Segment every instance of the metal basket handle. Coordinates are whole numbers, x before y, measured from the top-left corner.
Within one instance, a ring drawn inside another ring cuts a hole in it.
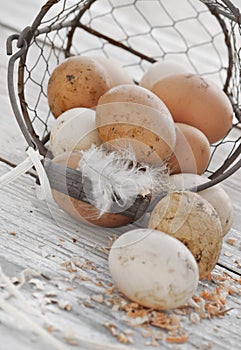
[[[27,41],[24,39],[22,40],[21,34],[14,34],[7,38],[7,55],[12,55],[10,59],[9,59],[7,76],[8,90],[9,96],[13,111],[15,115],[20,128],[29,146],[35,148],[36,150],[36,146],[32,139],[24,122],[22,118],[22,115],[19,109],[17,101],[15,96],[14,79],[14,68],[16,60],[26,53],[28,46]],[[17,47],[19,49],[14,55],[12,45],[14,40],[17,40]],[[28,27],[25,29],[29,28],[31,27]]]

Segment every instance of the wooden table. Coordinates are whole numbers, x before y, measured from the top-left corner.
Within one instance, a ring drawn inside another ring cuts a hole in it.
[[[233,227],[224,239],[222,253],[211,280],[202,280],[196,295],[197,304],[203,302],[206,307],[202,312],[194,306],[182,308],[161,314],[164,323],[159,322],[159,327],[150,325],[155,316],[140,310],[139,317],[128,316],[128,311],[133,313],[138,311],[114,288],[108,267],[108,249],[117,235],[137,226],[142,226],[142,222],[118,229],[109,229],[86,226],[74,220],[58,209],[55,204],[38,200],[35,193],[35,178],[28,173],[0,190],[0,350],[13,350],[62,349],[156,349],[211,349],[216,350],[229,349],[236,350],[240,349],[241,309],[241,261],[240,170],[222,184],[231,198],[235,213]],[[0,121],[0,175],[7,172],[26,157],[25,150],[26,144],[15,121],[9,102],[6,84],[7,60],[4,50],[5,41],[8,36],[29,24],[43,1],[34,2],[30,0],[5,2],[0,14],[1,75],[0,94],[1,102]],[[171,341],[170,329],[177,330],[180,321],[181,336],[188,337],[182,345]],[[224,303],[219,315],[211,317],[210,308],[216,305],[213,299],[220,292],[223,297],[217,300]]]

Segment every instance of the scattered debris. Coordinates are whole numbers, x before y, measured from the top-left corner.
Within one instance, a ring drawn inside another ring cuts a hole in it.
[[[51,279],[50,277],[43,273],[41,273],[41,277],[42,277],[48,281],[52,280]]]
[[[230,245],[236,245],[237,241],[237,239],[232,237],[230,237],[226,239],[226,242]]]
[[[44,294],[44,297],[49,298],[53,297],[57,297],[57,292],[53,290],[54,291],[49,291]]]
[[[233,261],[235,265],[239,268],[241,268],[241,261],[240,261],[236,259],[233,260]]]
[[[64,300],[57,300],[57,301],[59,308],[67,311],[71,311],[72,307],[71,309],[71,306],[68,301]]]
[[[134,340],[132,336],[126,334],[122,331],[119,331],[116,325],[115,324],[106,322],[106,323],[103,324],[111,333],[120,343],[127,344],[133,344],[134,342]]]
[[[33,285],[34,285],[37,290],[42,290],[42,292],[45,288],[45,282],[41,281],[40,279],[33,278],[29,280],[29,283]]]
[[[118,237],[118,235],[114,234],[113,236],[109,236],[108,238],[108,242],[107,246],[102,246],[101,248],[102,252],[106,254],[107,256],[109,253],[110,249],[114,242]]]
[[[194,324],[199,324],[201,321],[201,319],[198,313],[196,312],[191,312],[190,316],[189,317],[190,321]]]
[[[78,346],[79,344],[79,342],[71,336],[70,335],[66,335],[64,338],[67,344],[71,345],[72,346]]]
[[[227,306],[227,300],[228,296],[234,294],[241,295],[241,280],[233,277],[225,272],[219,272],[213,271],[206,279],[214,285],[207,284],[207,281],[200,281],[199,286],[199,292],[192,298],[188,304],[180,308],[167,311],[159,311],[143,307],[137,303],[128,301],[125,297],[114,288],[106,293],[106,298],[111,304],[112,311],[123,313],[121,320],[125,322],[130,326],[135,327],[139,326],[147,331],[142,333],[143,337],[151,339],[144,344],[156,347],[162,345],[157,341],[162,340],[165,342],[180,344],[184,343],[188,341],[188,335],[183,326],[183,321],[188,319],[193,324],[200,324],[203,319],[210,319],[214,317],[223,317],[233,309]],[[118,339],[116,335],[117,329],[112,323],[109,326],[113,335]],[[158,340],[153,331],[158,328],[162,330]],[[211,348],[210,342],[207,349]]]
[[[223,255],[227,257],[232,257],[234,255],[229,252],[224,252],[224,254]]]
[[[101,280],[97,280],[95,283],[96,286],[99,287],[103,287],[103,282],[102,284]]]
[[[86,281],[88,281],[90,279],[86,276],[83,275],[79,276],[80,279],[85,282]]]
[[[16,234],[18,233],[14,231],[10,231],[9,234],[9,235],[14,236],[18,235]]]
[[[48,324],[44,326],[44,330],[45,329],[50,333],[52,333],[54,331],[54,327],[52,325]]]
[[[224,271],[215,270],[207,276],[206,280],[200,281],[198,291],[190,300],[186,305],[176,309],[165,311],[156,310],[144,307],[137,303],[129,300],[111,283],[104,281],[96,274],[91,275],[89,271],[95,272],[98,268],[88,259],[81,258],[76,256],[62,264],[69,274],[62,279],[55,282],[53,288],[46,288],[47,281],[53,280],[32,270],[24,270],[16,277],[11,279],[11,283],[18,289],[26,282],[34,286],[35,292],[32,294],[34,302],[39,304],[44,313],[47,310],[62,312],[59,310],[71,311],[74,305],[72,299],[65,300],[66,291],[70,292],[77,288],[79,281],[88,281],[88,287],[92,288],[92,297],[86,294],[75,296],[77,304],[77,305],[98,310],[98,304],[102,304],[109,308],[114,320],[118,320],[117,325],[113,322],[107,322],[103,325],[109,330],[113,337],[123,344],[133,344],[136,335],[141,334],[145,340],[145,346],[161,347],[164,343],[177,344],[185,344],[188,340],[189,334],[187,324],[198,325],[204,320],[209,320],[215,317],[225,317],[226,314],[232,311],[232,307],[228,306],[228,297],[231,295],[241,295],[241,278]],[[78,345],[75,336],[66,336],[64,332],[62,336],[68,344],[74,345]],[[56,330],[54,325],[46,323],[43,327],[48,333],[52,333]],[[204,349],[211,349],[212,345],[206,343]],[[5,288],[3,283],[0,288]],[[236,260],[235,263],[241,263]],[[74,296],[71,292],[71,298]]]
[[[96,271],[97,268],[94,265],[89,259],[82,259],[76,255],[69,260],[62,263],[61,266],[65,267],[68,272],[77,272],[78,268],[84,270],[91,270]]]
[[[181,332],[179,333],[181,334],[176,334],[174,333],[170,335],[167,336],[165,340],[167,341],[165,342],[172,343],[176,343],[180,344],[184,343],[188,340],[188,336],[185,333]]]
[[[93,295],[92,294],[91,299],[99,303],[103,303],[104,302],[104,298],[102,294],[97,294],[99,295]]]

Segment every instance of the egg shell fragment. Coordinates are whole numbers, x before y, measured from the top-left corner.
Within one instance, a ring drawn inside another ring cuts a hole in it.
[[[102,144],[96,128],[95,119],[95,111],[90,109],[82,108],[74,108],[65,112],[58,117],[55,121],[51,130],[50,137],[50,142],[51,150],[54,156],[56,156],[62,153],[67,151],[80,150],[84,150],[89,149],[92,144],[98,145]]]
[[[150,229],[135,229],[122,234],[113,244],[110,250],[109,257],[109,266],[112,277],[118,287],[127,297],[136,302],[147,307],[163,310],[178,307],[186,303],[190,297],[192,297],[196,290],[199,276],[197,264],[193,256],[187,248],[178,240],[162,232]]]
[[[204,278],[207,274],[211,272],[218,260],[222,245],[222,229],[220,221],[216,211],[208,201],[196,193],[188,191],[175,191],[170,193],[159,201],[151,213],[148,225],[149,228],[159,230],[180,240],[193,254],[199,266],[200,279]]]
[[[121,85],[110,90],[100,98],[96,110],[96,123],[100,138],[110,150],[121,148],[129,147],[133,148],[137,161],[157,164],[162,160],[166,159],[172,152],[175,146],[176,140],[176,132],[174,123],[169,111],[163,103],[156,96],[146,89],[136,86]]]
[[[199,191],[198,194],[207,200],[213,207],[216,211],[219,217],[221,223],[222,229],[222,236],[225,236],[230,230],[232,226],[234,217],[234,212],[231,200],[227,193],[220,184],[216,184],[218,185],[213,186],[202,191]],[[184,173],[186,174],[175,174],[169,177],[170,185],[176,190],[183,190],[192,188],[205,183],[210,180],[206,177],[194,174]]]
[[[178,74],[161,79],[153,86],[152,90],[166,105],[170,111],[175,122],[179,122],[191,125],[201,130],[207,137],[210,143],[215,143],[224,137],[232,127],[233,111],[232,105],[227,96],[220,87],[211,81],[198,75],[192,74]]]

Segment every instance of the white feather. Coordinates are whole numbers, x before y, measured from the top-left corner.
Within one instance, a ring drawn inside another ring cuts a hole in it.
[[[90,180],[92,189],[91,193],[85,193],[91,203],[100,210],[100,215],[109,211],[113,203],[116,202],[121,210],[128,208],[138,195],[145,195],[148,193],[156,194],[167,190],[168,176],[167,167],[163,161],[158,167],[153,167],[147,164],[141,164],[137,163],[134,152],[131,148],[125,149],[121,152],[107,152],[102,145],[98,147],[92,145],[90,149],[82,152],[82,157],[79,163],[79,169],[82,173],[83,179],[87,178]]]

